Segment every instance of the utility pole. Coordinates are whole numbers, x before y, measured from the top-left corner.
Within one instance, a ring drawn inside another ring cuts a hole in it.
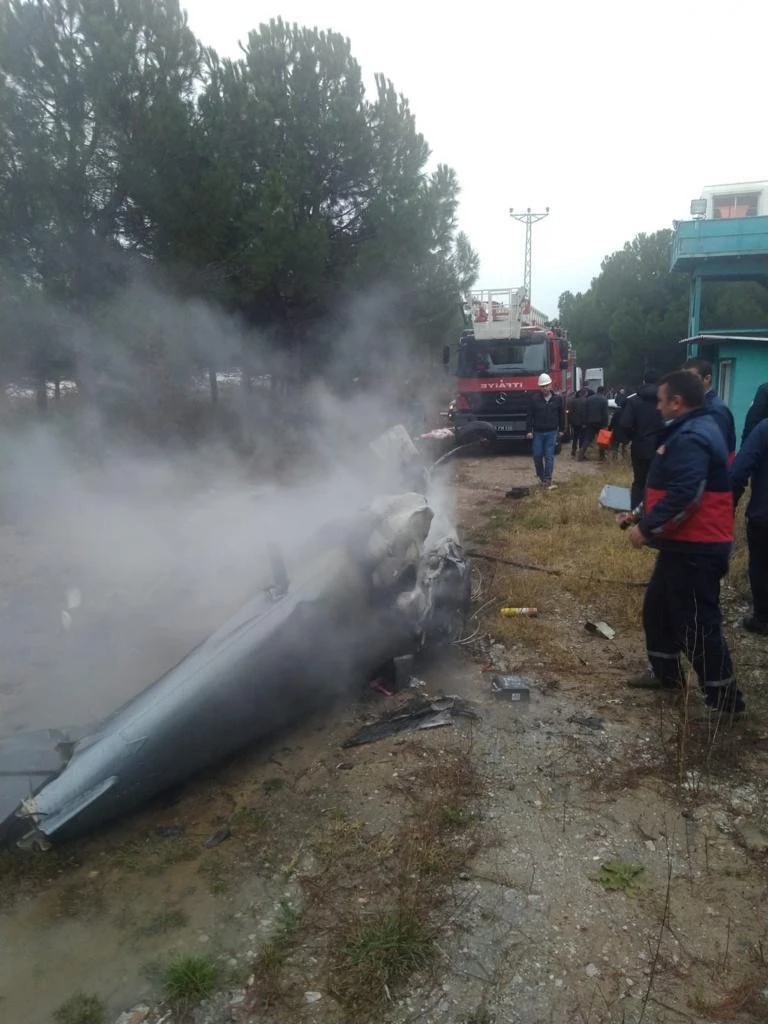
[[[530,207],[524,212],[515,212],[514,208],[510,208],[509,213],[512,219],[526,225],[525,246],[524,277],[523,288],[524,293],[523,304],[524,313],[530,313],[531,307],[532,246],[532,225],[539,222],[549,215],[550,208],[546,207],[543,213],[532,212]]]

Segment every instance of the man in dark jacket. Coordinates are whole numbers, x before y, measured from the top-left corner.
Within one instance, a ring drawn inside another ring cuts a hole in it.
[[[734,418],[728,406],[712,387],[713,371],[712,364],[703,359],[693,358],[686,361],[682,368],[696,374],[702,381],[705,391],[705,407],[717,424],[725,441],[729,457],[729,462],[732,462],[735,455],[736,443],[736,431]]]
[[[760,385],[757,390],[746,415],[741,441],[742,446],[751,432],[759,422],[768,417],[768,383]]]
[[[534,464],[537,476],[541,484],[552,490],[556,485],[552,483],[552,477],[554,465],[555,448],[565,429],[565,411],[562,397],[552,392],[552,378],[545,372],[538,377],[538,391],[532,394],[529,405],[527,421],[527,438],[533,441],[532,450]]]
[[[633,471],[633,480],[631,490],[631,503],[633,508],[640,504],[642,500],[649,468],[657,447],[659,434],[663,428],[663,422],[657,407],[657,386],[658,374],[649,370],[644,376],[643,385],[638,392],[630,396],[627,400],[618,422],[619,443],[631,442],[630,452]]]
[[[751,493],[746,513],[749,560],[749,576],[753,600],[753,614],[743,619],[742,624],[746,630],[768,636],[768,419],[764,419],[755,426],[742,446],[731,467],[731,478],[735,505],[739,501],[749,481],[751,481]]]
[[[586,424],[584,434],[584,441],[579,454],[579,461],[586,460],[588,450],[593,443],[599,430],[608,424],[609,414],[609,406],[604,387],[600,386],[595,394],[589,396],[586,400]],[[601,458],[605,458],[605,453],[601,450]]]
[[[621,515],[622,522],[634,523],[628,532],[629,542],[637,548],[647,544],[658,549],[657,561],[645,594],[643,616],[647,653],[652,673],[630,681],[629,686],[656,689],[684,687],[685,678],[680,656],[684,653],[696,672],[708,707],[729,713],[745,711],[744,700],[736,684],[731,657],[722,630],[722,619],[719,604],[721,579],[726,574],[733,537],[733,503],[725,443],[720,431],[705,407],[702,381],[688,371],[676,371],[660,379],[658,390],[659,411],[666,425],[648,475],[644,504],[634,512]]]
[[[574,394],[569,404],[569,420],[572,436],[571,457],[574,458],[583,445],[583,438],[586,420],[587,389],[583,388]]]

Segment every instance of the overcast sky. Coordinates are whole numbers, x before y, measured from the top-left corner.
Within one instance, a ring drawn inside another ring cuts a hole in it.
[[[509,208],[551,209],[550,216],[533,230],[533,304],[553,316],[563,290],[582,291],[599,271],[601,259],[641,231],[654,231],[686,216],[690,199],[708,184],[768,179],[765,70],[768,9],[766,0],[645,0],[641,3],[618,0],[526,0],[480,0],[452,4],[450,0],[263,0],[181,0],[196,36],[223,55],[234,55],[251,28],[276,16],[311,27],[330,28],[348,37],[368,83],[382,71],[407,98],[436,161],[456,169],[462,188],[460,221],[481,257],[480,287],[502,287],[523,284],[524,228],[509,218]]]

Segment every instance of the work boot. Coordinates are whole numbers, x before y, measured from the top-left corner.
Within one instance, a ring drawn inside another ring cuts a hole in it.
[[[642,674],[634,677],[628,680],[626,685],[630,688],[658,691],[673,691],[681,688],[681,684],[679,679],[659,679],[649,670]]]
[[[746,712],[746,705],[741,692],[733,682],[731,685],[721,687],[709,686],[705,688],[705,703],[710,710],[719,712],[727,715],[740,714]]]
[[[751,632],[759,635],[768,636],[768,623],[757,619],[754,615],[746,616],[742,621],[743,628]]]
[[[546,482],[546,486],[548,490],[552,490],[557,488],[557,484],[554,483],[550,481]]]

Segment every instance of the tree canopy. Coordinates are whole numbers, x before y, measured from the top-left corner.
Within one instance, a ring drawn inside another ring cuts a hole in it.
[[[559,300],[559,315],[562,326],[568,330],[581,365],[605,366],[611,381],[634,387],[646,369],[652,368],[660,372],[676,368],[681,362],[681,352],[676,343],[687,336],[689,281],[686,275],[669,272],[673,231],[666,229],[650,234],[641,234],[602,261],[600,273],[584,293],[563,292]],[[702,304],[702,326],[711,329],[768,323],[768,289],[754,282],[705,283]]]
[[[406,100],[385,77],[378,76],[370,96],[348,41],[338,34],[299,27],[276,19],[251,32],[238,59],[223,59],[196,41],[176,0],[8,0],[0,9],[0,278],[3,301],[32,306],[36,330],[5,332],[0,345],[1,368],[43,375],[84,358],[66,345],[66,332],[47,330],[39,307],[48,299],[87,316],[133,276],[153,268],[178,291],[212,300],[270,336],[275,346],[300,355],[302,364],[322,369],[346,303],[368,290],[383,288],[392,301],[391,323],[421,347],[437,342],[457,319],[461,293],[476,279],[478,262],[467,237],[455,228],[459,186],[454,172],[446,166],[429,167],[430,152]]]

